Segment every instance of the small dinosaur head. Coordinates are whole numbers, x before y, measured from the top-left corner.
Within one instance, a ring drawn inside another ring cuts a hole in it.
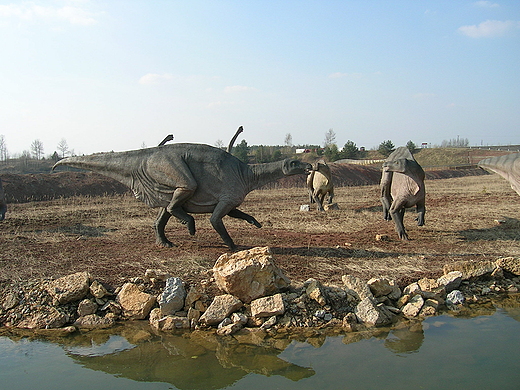
[[[298,160],[294,159],[286,159],[283,163],[283,172],[285,176],[291,175],[307,173],[312,170],[312,165],[308,163],[302,162]]]

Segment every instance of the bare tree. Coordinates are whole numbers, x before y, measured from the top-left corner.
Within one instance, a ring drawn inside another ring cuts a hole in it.
[[[293,145],[292,135],[289,133],[287,133],[285,137],[285,141],[284,141],[286,146],[288,147],[292,147]]]
[[[61,153],[61,157],[64,158],[65,158],[65,156],[69,151],[68,145],[66,139],[64,138],[62,138],[58,144],[57,147],[58,149]]]
[[[335,144],[336,144],[336,135],[333,129],[331,128],[325,133],[324,147],[329,147]]]
[[[40,160],[41,156],[43,155],[44,149],[42,141],[38,139],[35,139],[31,144],[31,151],[37,160]]]
[[[5,162],[6,160],[7,162],[8,155],[6,143],[4,135],[0,135],[0,160]]]

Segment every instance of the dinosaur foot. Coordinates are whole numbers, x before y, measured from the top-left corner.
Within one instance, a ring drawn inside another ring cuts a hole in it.
[[[162,247],[169,248],[176,246],[170,241],[166,239],[157,239],[156,242],[157,245]]]

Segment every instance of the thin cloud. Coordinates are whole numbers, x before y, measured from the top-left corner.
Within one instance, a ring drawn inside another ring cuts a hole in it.
[[[501,36],[512,30],[520,28],[520,22],[514,21],[506,21],[488,20],[477,25],[473,25],[463,26],[458,29],[459,32],[469,37],[474,38],[496,37]]]
[[[486,1],[484,0],[482,1],[478,1],[474,3],[475,6],[483,8],[496,8],[500,7],[498,3],[494,3],[490,1]]]
[[[16,4],[0,5],[0,18],[16,18],[25,21],[34,21],[38,20],[49,21],[64,21],[76,25],[91,25],[97,23],[97,21],[94,14],[83,8],[72,6],[65,6],[60,8],[52,7],[40,6],[30,2],[24,2],[20,4]]]
[[[363,74],[361,73],[348,73],[336,72],[329,75],[329,78],[333,79],[348,78],[355,79],[359,79],[363,77]]]
[[[145,85],[149,85],[158,84],[165,81],[169,81],[173,79],[173,75],[168,73],[161,74],[149,73],[140,78],[139,80],[139,84]]]
[[[256,91],[256,89],[252,87],[243,86],[237,85],[233,86],[229,86],[225,87],[224,92],[227,93],[248,92],[246,91]]]

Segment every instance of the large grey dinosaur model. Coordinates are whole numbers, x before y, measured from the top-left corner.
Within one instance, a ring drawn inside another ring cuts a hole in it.
[[[187,224],[190,234],[195,234],[195,219],[187,213],[211,213],[210,222],[223,240],[233,251],[236,247],[221,219],[226,215],[246,220],[251,223],[259,225],[254,218],[237,209],[249,192],[267,183],[288,175],[302,174],[311,169],[310,164],[290,159],[272,163],[248,165],[221,149],[202,144],[179,143],[151,148],[117,153],[103,153],[80,157],[70,157],[58,161],[53,168],[64,165],[91,170],[113,178],[130,187],[137,198],[145,202],[148,206],[161,208],[154,225],[157,243],[168,248],[174,245],[166,238],[164,230],[170,217],[174,216]]]
[[[5,195],[2,184],[2,182],[0,179],[0,221],[2,221],[5,219],[5,215],[7,210],[7,205],[5,197]]]
[[[520,196],[520,153],[512,153],[506,155],[487,158],[482,160],[477,164],[482,168],[487,169],[495,172],[503,177],[508,180],[513,190],[515,190]]]
[[[416,161],[410,151],[405,147],[400,147],[393,151],[389,156],[383,166],[382,176],[380,185],[381,191],[381,200],[383,207],[383,211],[385,220],[393,219],[399,238],[404,240],[408,240],[408,236],[405,230],[403,221],[405,209],[415,205],[417,212],[417,226],[424,226],[425,206],[425,186],[424,184],[425,174],[422,168]]]
[[[317,211],[324,211],[323,204],[324,198],[328,193],[328,204],[331,204],[334,194],[331,171],[330,168],[322,158],[312,165],[312,170],[307,177],[307,185],[310,203],[317,203]]]

